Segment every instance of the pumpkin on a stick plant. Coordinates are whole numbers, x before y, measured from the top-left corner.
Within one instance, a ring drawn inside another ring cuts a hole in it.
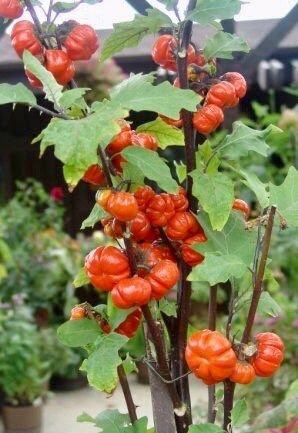
[[[159,0],[177,18],[174,23],[167,14],[156,8],[149,9],[145,15],[136,15],[133,21],[117,24],[103,45],[99,61],[103,61],[125,48],[137,46],[145,35],[156,34],[156,39],[152,49],[152,58],[161,67],[178,74],[172,86],[168,81],[155,86],[154,75],[132,75],[110,91],[110,98],[87,105],[84,96],[89,89],[76,87],[74,60],[88,60],[100,44],[93,29],[70,20],[60,25],[54,24],[58,14],[70,12],[84,2],[71,3],[51,2],[44,23],[40,22],[31,0],[1,0],[1,16],[16,19],[24,6],[31,13],[32,22],[15,23],[12,32],[12,44],[22,58],[30,86],[42,89],[53,109],[38,106],[33,92],[23,85],[0,84],[0,103],[24,104],[52,116],[48,125],[33,142],[40,143],[42,153],[52,145],[56,157],[63,163],[64,177],[72,190],[81,179],[98,187],[93,208],[89,216],[82,224],[83,229],[101,222],[105,233],[116,241],[114,246],[99,247],[89,253],[84,266],[75,279],[76,287],[90,281],[96,290],[107,293],[107,305],[91,306],[85,303],[74,307],[70,321],[59,327],[58,336],[66,345],[86,348],[86,358],[80,368],[86,372],[90,386],[110,394],[120,382],[129,414],[108,410],[94,419],[86,414],[79,417],[80,421],[92,422],[104,432],[110,432],[109,419],[117,432],[160,433],[232,432],[234,427],[248,420],[244,400],[234,403],[234,391],[237,384],[246,386],[254,380],[264,380],[278,370],[284,355],[284,345],[277,335],[270,333],[253,334],[253,325],[259,302],[264,292],[264,278],[274,224],[298,226],[297,193],[293,192],[298,173],[292,166],[282,186],[262,183],[256,176],[241,169],[241,157],[252,151],[264,158],[270,153],[266,138],[281,131],[271,125],[262,131],[252,129],[240,122],[235,122],[232,131],[218,143],[214,144],[208,138],[223,122],[226,110],[237,105],[247,92],[245,78],[238,72],[229,72],[219,77],[216,70],[217,59],[231,59],[234,52],[249,50],[246,42],[238,36],[224,32],[219,21],[231,18],[240,11],[240,0],[190,0],[185,14],[181,16],[177,0]],[[127,377],[135,368],[136,359],[130,354],[128,342],[141,327],[146,344],[141,358],[149,367],[153,407],[154,429],[148,428],[146,417],[139,418]],[[194,282],[208,282],[210,289],[208,322],[204,328],[188,333],[191,296]],[[189,378],[192,373],[208,387],[209,398],[207,423],[193,423]],[[229,171],[236,173],[257,196],[259,217],[250,220],[250,207],[235,194]],[[249,309],[242,337],[233,332],[234,307],[243,299],[240,282],[248,276]],[[228,318],[225,329],[216,329],[217,285],[228,281],[231,287]],[[183,146],[185,159],[176,165],[177,175],[172,176],[173,161],[165,161],[162,151],[169,146]],[[156,119],[135,129],[128,119],[131,110],[156,112]],[[216,32],[203,43],[192,38],[193,23],[214,28]],[[222,402],[216,398],[216,386],[224,382],[223,425],[219,425],[217,410]],[[177,303],[166,300],[167,295],[176,289]],[[14,16],[10,13],[14,1]]]

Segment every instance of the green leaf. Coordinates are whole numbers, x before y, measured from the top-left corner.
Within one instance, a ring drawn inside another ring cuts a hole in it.
[[[246,271],[247,267],[236,255],[218,255],[206,253],[204,262],[200,265],[196,266],[190,274],[188,279],[191,281],[208,281],[212,286],[220,282],[226,282],[233,277],[237,278],[241,278]]]
[[[138,187],[144,184],[144,176],[142,171],[135,165],[130,163],[131,162],[127,162],[123,164],[123,179],[126,180],[132,180],[132,186],[131,191],[135,191]]]
[[[179,119],[181,109],[184,108],[190,111],[197,111],[196,107],[202,98],[191,90],[183,90],[173,86],[167,81],[157,85],[152,85],[153,75],[146,75],[138,74],[136,75],[131,75],[129,79],[125,80],[121,83],[112,89],[110,93],[112,101],[117,105],[119,105],[129,110],[140,111],[146,110],[156,112],[174,119]]]
[[[240,173],[243,176],[245,180],[241,181],[250,189],[255,193],[256,197],[262,208],[266,208],[269,204],[269,198],[268,183],[264,184],[254,173],[243,170],[241,170]]]
[[[114,24],[114,29],[107,39],[105,40],[101,56],[101,61],[103,61],[126,48],[134,47],[138,46],[141,40],[147,35],[153,33],[157,33],[163,25],[167,26],[171,26],[172,22],[169,16],[156,9],[147,9],[147,16],[140,15],[136,15],[133,21],[125,22],[117,24]]]
[[[69,191],[72,191],[74,188],[82,178],[85,172],[85,168],[80,169],[73,165],[64,165],[63,168],[63,173],[64,177],[67,181]]]
[[[64,344],[71,347],[83,347],[90,343],[94,343],[97,338],[102,334],[101,330],[96,322],[92,320],[86,319],[82,319],[80,320],[70,320],[61,325],[58,329],[57,332],[58,339]]]
[[[232,180],[226,175],[222,173],[219,173],[212,175],[205,173],[201,173],[196,170],[191,173],[193,180],[193,193],[200,203],[205,212],[209,214],[211,224],[214,230],[222,230],[228,219],[234,199],[234,186]]]
[[[86,273],[85,269],[86,268],[82,267],[77,274],[74,279],[73,284],[74,288],[82,287],[83,286],[87,284],[89,284],[90,280]]]
[[[255,248],[256,234],[255,230],[246,230],[242,215],[237,212],[232,212],[227,223],[221,232],[214,231],[210,223],[209,219],[205,213],[200,213],[198,219],[203,228],[208,240],[207,242],[194,245],[193,248],[205,256],[204,260],[201,264],[194,267],[188,278],[191,281],[208,281],[212,286],[220,282],[225,282],[232,277],[241,278],[244,274],[246,270],[252,263]]]
[[[174,7],[178,5],[179,0],[158,0],[160,4],[161,3],[164,4],[168,10],[172,10]]]
[[[110,300],[110,296],[109,298],[108,307],[109,323],[113,330],[117,328],[120,324],[124,322],[128,315],[132,313],[136,308],[125,309],[120,309],[116,307],[115,306]]]
[[[197,22],[203,25],[213,24],[216,19],[220,20],[233,18],[233,16],[239,13],[241,8],[241,4],[240,0],[220,0],[222,1],[214,0],[198,0],[195,9],[188,14],[188,18]]]
[[[263,156],[267,156],[269,152],[269,147],[266,142],[266,141],[272,133],[279,133],[283,131],[273,125],[269,125],[266,129],[262,130],[256,130],[249,127],[245,125],[241,122],[235,122],[233,125],[233,129],[231,134],[227,135],[223,142],[219,145],[218,149],[221,154],[226,157],[230,159],[235,160],[243,156],[245,156],[250,152],[255,152]]]
[[[158,183],[159,187],[167,192],[173,193],[177,193],[178,189],[178,186],[174,179],[172,179],[171,173],[169,168],[163,160],[159,156],[156,152],[150,150],[135,146],[131,146],[126,148],[122,151],[122,155],[133,165],[137,167],[143,174],[145,177]]]
[[[181,129],[175,127],[168,124],[158,117],[157,119],[148,123],[142,125],[138,127],[136,131],[139,133],[142,132],[148,133],[156,138],[158,142],[161,149],[164,149],[169,146],[176,145],[180,146],[184,146],[184,135]]]
[[[293,397],[297,397],[298,395],[298,379],[297,379],[293,382],[292,382],[289,388],[286,393],[286,399],[289,399]]]
[[[14,85],[4,83],[0,85],[0,105],[12,103],[16,103],[27,104],[34,107],[37,103],[36,99],[32,91],[29,90],[26,86],[21,83]]]
[[[63,2],[59,1],[53,4],[52,10],[56,13],[66,13],[70,12],[74,10],[82,3],[81,1],[75,2]]]
[[[159,311],[170,317],[177,317],[177,306],[175,302],[170,301],[165,298],[162,298],[159,302]]]
[[[271,296],[268,291],[263,291],[261,294],[260,300],[258,306],[258,313],[261,315],[269,315],[273,317],[277,317],[281,316],[282,312],[281,308],[277,303]]]
[[[180,161],[180,165],[178,162],[174,161],[174,163],[176,171],[177,176],[180,183],[182,183],[186,178],[186,165],[181,162]]]
[[[91,211],[91,212],[87,218],[82,222],[81,229],[82,230],[89,227],[93,228],[96,223],[107,216],[107,214],[96,202],[94,206]]]
[[[214,149],[212,148],[211,141],[209,140],[205,140],[203,144],[199,146],[198,150],[196,153],[196,166],[200,171],[212,174],[216,174],[218,172],[218,168],[220,164],[220,161],[216,154],[214,154]]]
[[[116,333],[109,333],[111,334],[100,335],[97,339],[96,344],[96,348],[84,362],[80,370],[86,371],[89,384],[93,387],[100,391],[110,393],[114,390],[118,382],[117,368],[122,362],[118,352],[125,344],[128,340],[126,337]],[[101,364],[103,368],[100,368]]]
[[[220,31],[207,40],[205,47],[203,51],[206,59],[219,58],[228,59],[232,59],[233,57],[232,53],[236,51],[239,52],[249,52],[249,47],[246,41],[242,38],[236,35]]]
[[[76,419],[79,422],[90,422],[94,423],[97,427],[101,428],[101,433],[120,433],[123,431],[123,427],[127,426],[130,422],[128,414],[124,414],[120,413],[117,409],[108,409],[97,415],[95,419],[84,413]]]
[[[55,109],[59,108],[59,101],[62,95],[63,86],[57,83],[52,73],[47,70],[40,62],[37,58],[32,55],[29,51],[25,50],[23,56],[23,60],[25,68],[35,75],[43,84],[43,90],[45,93],[45,98],[54,103]]]
[[[95,423],[95,418],[92,417],[88,414],[84,412],[81,415],[77,416],[77,417],[76,421],[79,422],[88,422]]]
[[[188,433],[224,433],[224,431],[218,426],[214,424],[210,423],[203,423],[205,424],[193,425],[189,427]]]
[[[127,112],[119,107],[115,107],[110,101],[106,100],[97,104],[95,112],[84,118],[75,120],[53,119],[37,138],[33,142],[41,141],[41,153],[43,153],[47,147],[54,145],[54,152],[56,157],[64,164],[69,167],[64,173],[69,176],[65,180],[74,187],[74,184],[87,169],[91,165],[97,162],[98,158],[97,153],[97,149],[99,145],[105,145],[119,132],[120,128],[116,121],[118,119],[126,116]]]
[[[59,100],[59,104],[62,108],[66,110],[70,108],[74,105],[78,105],[80,108],[85,109],[87,108],[86,102],[84,101],[83,97],[89,89],[90,88],[74,88],[76,89],[71,89],[64,92],[60,98]]]
[[[298,171],[294,167],[290,167],[287,175],[284,181],[280,186],[276,186],[271,183],[269,184],[270,198],[270,205],[276,205],[278,210],[286,220],[289,226],[298,227]]]
[[[245,399],[242,399],[237,401],[233,408],[231,412],[231,423],[233,427],[239,427],[246,423],[249,419],[248,410],[247,405]]]

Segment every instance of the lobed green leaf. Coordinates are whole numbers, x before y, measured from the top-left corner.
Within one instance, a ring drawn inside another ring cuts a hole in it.
[[[122,154],[127,161],[131,164],[138,168],[142,172],[144,176],[153,181],[157,182],[158,186],[162,189],[167,192],[173,193],[177,193],[178,189],[178,185],[172,177],[169,167],[166,164],[159,156],[156,152],[150,150],[135,146],[131,146],[126,148],[122,151]]]
[[[57,331],[57,335],[59,340],[64,344],[71,347],[83,347],[90,343],[94,343],[95,341],[102,333],[97,323],[94,321],[87,319],[82,319],[80,320],[71,320],[66,322],[59,327]]]
[[[228,176],[223,173],[210,174],[206,173],[202,173],[197,170],[191,173],[193,180],[193,194],[199,201],[204,211],[208,213],[213,230],[222,230],[228,219],[234,199],[234,186],[232,181]]]
[[[34,107],[37,103],[36,99],[32,91],[29,90],[26,86],[21,83],[14,85],[4,83],[0,85],[0,105],[8,104],[13,103],[11,104],[19,103],[23,104],[27,104]]]
[[[162,26],[172,26],[172,22],[169,16],[156,9],[152,8],[147,10],[147,15],[136,15],[132,21],[115,24],[112,32],[105,41],[103,47],[101,55],[101,61],[103,61],[126,48],[136,47],[145,36],[152,33],[157,33]]]
[[[249,47],[246,41],[242,38],[236,35],[220,31],[208,39],[205,46],[203,51],[206,59],[220,58],[225,59],[232,59],[233,57],[232,53],[236,51],[239,52],[249,52]]]
[[[143,124],[135,130],[139,133],[148,133],[156,138],[161,149],[165,149],[166,147],[176,145],[180,146],[184,146],[184,135],[181,129],[175,127],[168,124],[158,117],[153,121]]]

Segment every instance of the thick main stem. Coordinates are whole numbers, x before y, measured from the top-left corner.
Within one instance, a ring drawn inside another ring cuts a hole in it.
[[[276,211],[276,207],[272,206],[269,211],[268,220],[266,228],[263,239],[263,244],[259,267],[257,273],[253,290],[253,293],[245,328],[242,337],[241,341],[243,344],[248,343],[253,325],[258,305],[262,291],[263,280],[270,246],[275,215]]]
[[[231,412],[233,408],[234,395],[235,387],[235,383],[232,382],[228,379],[224,381],[224,416],[223,427],[224,431],[231,433],[232,433],[232,429],[229,426],[231,422]]]
[[[122,364],[117,367],[117,369],[118,375],[121,387],[123,392],[127,407],[131,423],[134,424],[137,420],[136,407],[133,400],[130,388],[124,368]]]
[[[182,282],[178,290],[177,298],[179,307],[178,309],[176,330],[177,334],[177,338],[174,356],[174,365],[176,373],[179,377],[184,375],[187,371],[185,359],[185,351],[187,335],[187,330],[190,311],[191,289],[191,283],[186,280],[189,273],[190,269],[185,263],[181,263]],[[185,145],[185,156],[187,172],[187,195],[191,211],[196,213],[196,200],[192,194],[192,179],[190,174],[195,168],[195,135],[192,123],[192,113],[186,110],[181,110],[181,117],[183,121]],[[180,84],[180,88],[185,89],[189,88],[187,72],[187,52],[191,39],[193,22],[189,20],[183,23],[183,28],[180,34],[177,61],[178,76]],[[190,393],[189,390],[189,381],[187,376],[177,381],[177,388],[180,396],[183,402],[187,407],[188,421],[188,425],[192,424]],[[193,10],[196,5],[196,0],[190,0],[188,5],[187,12]],[[186,432],[189,426],[186,426],[182,432]]]
[[[250,338],[258,305],[262,291],[262,287],[271,240],[274,221],[276,211],[276,207],[272,206],[269,211],[267,223],[262,244],[261,256],[253,289],[252,298],[246,322],[241,341],[242,345],[248,343]],[[228,427],[231,421],[231,412],[233,408],[234,393],[236,385],[227,379],[224,384],[224,420],[223,427],[225,431],[228,431]],[[231,428],[228,433],[232,433]]]
[[[217,301],[217,286],[210,286],[209,297],[208,320],[208,329],[214,331],[216,328],[216,323]],[[208,423],[214,423],[216,418],[215,401],[216,401],[215,396],[215,385],[208,385]]]

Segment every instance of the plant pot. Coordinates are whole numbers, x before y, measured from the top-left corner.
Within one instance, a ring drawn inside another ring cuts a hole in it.
[[[75,378],[69,378],[58,376],[53,376],[50,381],[50,389],[53,391],[71,391],[80,389],[85,387],[89,384],[88,383],[86,376],[80,375]]]
[[[4,429],[5,433],[41,433],[42,419],[42,404],[35,406],[12,406],[4,405],[2,410],[3,418]]]
[[[148,369],[147,365],[143,362],[142,361],[138,361],[136,364],[138,369],[137,376],[138,382],[142,384],[149,384],[149,376]]]

